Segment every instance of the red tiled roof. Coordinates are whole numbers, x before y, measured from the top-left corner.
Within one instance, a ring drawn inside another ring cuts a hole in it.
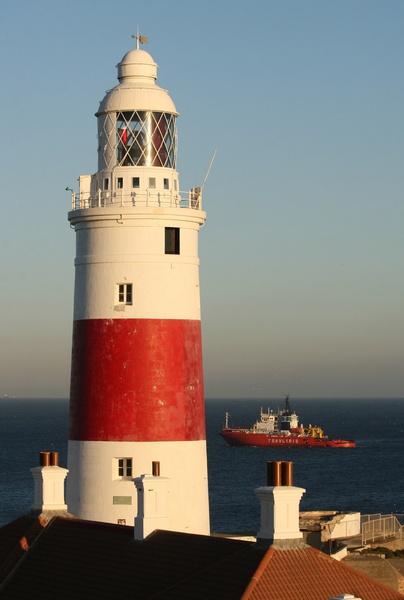
[[[325,600],[343,594],[351,594],[363,600],[402,600],[404,596],[385,586],[373,580],[367,576],[335,560],[331,557],[311,547],[291,550],[278,550],[272,547],[264,558],[242,600],[305,600]]]
[[[351,593],[364,600],[403,600],[403,596],[345,565],[310,547],[289,550],[263,549],[252,543],[238,540],[165,531],[156,531],[142,542],[134,541],[132,527],[56,517],[36,538],[0,591],[1,600],[18,600],[25,598],[44,600],[97,600],[121,598],[143,600],[265,600],[325,600],[343,593]]]

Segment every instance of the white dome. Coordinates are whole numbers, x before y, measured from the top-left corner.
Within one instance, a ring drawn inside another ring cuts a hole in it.
[[[176,108],[167,91],[156,85],[157,73],[157,65],[149,53],[141,49],[136,49],[128,52],[117,66],[119,84],[108,92],[100,104],[97,116],[104,113],[119,111],[149,110],[154,111],[166,112],[178,115]]]
[[[142,77],[149,78],[155,81],[157,78],[157,65],[149,53],[141,49],[134,49],[136,50],[129,51],[123,58],[121,62],[117,65],[118,69],[118,79],[121,81],[127,78],[137,78]]]

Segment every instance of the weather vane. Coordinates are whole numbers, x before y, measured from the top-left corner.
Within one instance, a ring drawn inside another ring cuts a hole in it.
[[[148,43],[148,37],[139,35],[139,29],[137,26],[137,33],[136,35],[132,34],[131,37],[134,39],[136,39],[136,49],[139,49],[139,43],[146,44]]]

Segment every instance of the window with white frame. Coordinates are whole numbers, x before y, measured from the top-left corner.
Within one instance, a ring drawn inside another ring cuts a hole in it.
[[[128,305],[132,305],[133,299],[133,287],[131,283],[125,283],[121,284],[117,284],[117,304]]]
[[[117,468],[116,477],[123,479],[131,479],[133,470],[133,462],[132,458],[126,457],[122,458],[117,458]]]

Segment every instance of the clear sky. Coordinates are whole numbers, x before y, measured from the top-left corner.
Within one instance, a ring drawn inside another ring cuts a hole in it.
[[[207,397],[338,397],[404,396],[404,201],[404,69],[404,0],[171,0],[115,0],[36,0],[5,1],[0,2],[1,120],[0,164],[2,188],[1,193],[0,396],[67,397],[69,391],[75,240],[67,220],[70,198],[65,186],[77,188],[77,176],[97,170],[96,109],[106,90],[117,85],[115,66],[134,45],[131,35],[137,28],[150,39],[147,49],[159,65],[158,85],[168,89],[179,111],[179,170],[182,190],[201,183],[215,147],[219,150],[203,195],[207,221],[200,235],[201,280],[205,386]]]

